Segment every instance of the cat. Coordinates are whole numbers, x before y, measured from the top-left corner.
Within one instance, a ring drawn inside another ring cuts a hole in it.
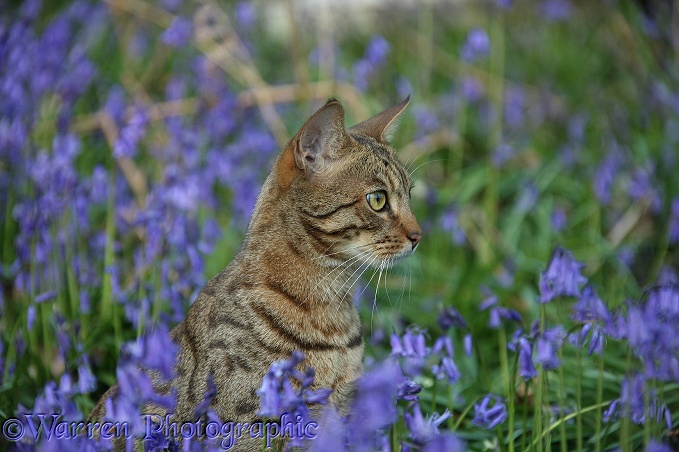
[[[306,122],[279,155],[259,194],[242,246],[231,263],[207,283],[189,310],[185,319],[171,331],[171,336],[180,347],[176,365],[176,377],[170,384],[178,391],[174,420],[191,422],[196,405],[202,401],[211,375],[218,391],[210,406],[222,421],[251,422],[258,418],[259,398],[256,392],[272,363],[301,349],[305,358],[301,366],[315,368],[314,388],[332,388],[328,402],[344,415],[349,411],[354,383],[362,372],[364,346],[360,319],[353,301],[353,287],[363,269],[387,267],[415,250],[423,234],[410,206],[411,178],[386,138],[396,119],[409,103],[409,97],[400,103],[350,128],[345,128],[344,109],[339,101],[331,99]],[[107,398],[117,396],[117,383],[101,397],[90,417],[104,419]],[[262,450],[260,442],[241,444],[242,450]],[[165,409],[147,405],[146,412],[165,416]],[[161,393],[171,388],[156,382]]]

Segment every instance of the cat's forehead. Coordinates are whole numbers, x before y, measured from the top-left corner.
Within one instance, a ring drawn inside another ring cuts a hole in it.
[[[379,172],[395,176],[390,178],[390,180],[400,180],[404,188],[408,189],[413,185],[411,177],[398,157],[395,150],[387,144],[376,140],[372,137],[359,133],[350,133],[351,137],[360,145],[364,154],[362,160],[371,162],[378,168]]]

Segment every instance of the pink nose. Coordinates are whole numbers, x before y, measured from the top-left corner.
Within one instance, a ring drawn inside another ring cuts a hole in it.
[[[422,232],[418,230],[419,231],[414,231],[409,233],[407,236],[410,241],[411,241],[413,249],[414,248],[415,248],[419,242],[422,236]]]

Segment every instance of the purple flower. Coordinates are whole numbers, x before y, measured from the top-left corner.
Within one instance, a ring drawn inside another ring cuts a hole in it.
[[[541,7],[542,12],[549,20],[556,21],[561,21],[569,18],[571,14],[572,6],[569,0],[543,0]]]
[[[487,56],[490,52],[490,40],[486,31],[480,28],[474,28],[469,32],[461,50],[461,58],[467,62],[473,62]]]
[[[442,359],[440,364],[432,366],[432,372],[436,377],[438,381],[446,377],[447,377],[449,383],[454,384],[460,379],[461,375],[452,358],[448,356],[444,356]]]
[[[437,319],[438,324],[444,332],[453,327],[461,329],[468,329],[468,325],[458,310],[450,306],[444,308],[441,313]]]
[[[326,404],[332,390],[323,388],[313,391],[308,388],[313,384],[315,374],[313,369],[309,368],[303,373],[296,368],[304,359],[302,352],[296,350],[288,360],[282,359],[273,363],[262,381],[262,385],[257,392],[260,398],[260,416],[276,418],[287,412],[292,417],[301,416],[304,420],[309,421],[308,404]],[[298,391],[293,386],[291,378],[297,380],[300,384]],[[295,445],[301,445],[301,438],[292,439]]]
[[[417,394],[421,393],[422,388],[419,384],[409,378],[405,377],[401,384],[397,389],[396,397],[398,400],[413,401],[417,401],[418,397]]]
[[[387,360],[375,369],[363,375],[356,383],[356,395],[352,409],[352,425],[354,437],[360,443],[370,442],[378,429],[383,429],[397,420],[397,412],[395,402],[396,396],[402,383],[406,378],[398,365]]]
[[[500,398],[492,394],[488,394],[482,399],[481,403],[474,404],[475,414],[472,424],[490,430],[502,423],[504,423],[508,416],[506,406]]]
[[[522,319],[521,315],[515,310],[498,306],[498,296],[493,294],[487,289],[482,286],[482,290],[487,296],[481,303],[479,306],[479,310],[489,310],[489,322],[488,324],[490,328],[496,329],[501,327],[501,318],[519,323],[521,323]]]
[[[204,394],[202,401],[197,404],[194,410],[194,418],[200,418],[205,415],[208,411],[211,404],[217,394],[217,388],[214,382],[213,374],[209,374],[207,382],[207,389]]]
[[[409,439],[416,445],[421,447],[431,442],[439,433],[438,426],[451,416],[451,413],[447,410],[442,414],[435,413],[427,419],[423,417],[419,404],[415,403],[412,407],[412,412],[405,412],[404,417],[406,425],[409,431]]]
[[[519,357],[519,375],[526,379],[530,379],[536,377],[538,374],[534,366],[532,357],[533,349],[531,342],[527,338],[522,335],[520,330],[516,330],[515,337],[508,345],[508,349],[515,351],[518,349]]]
[[[360,91],[367,91],[369,80],[375,72],[381,68],[384,64],[387,56],[390,50],[390,46],[386,39],[379,35],[375,35],[368,44],[363,58],[353,65],[353,74],[354,82]]]
[[[541,273],[540,282],[540,295],[539,302],[546,303],[559,296],[580,296],[580,286],[588,280],[580,274],[585,265],[575,260],[572,254],[567,250],[557,246],[554,250],[546,271]]]
[[[598,168],[594,177],[594,191],[599,201],[606,205],[610,203],[612,190],[623,162],[618,147],[614,145]]]
[[[558,350],[563,344],[564,339],[566,336],[565,329],[560,325],[551,329],[546,329],[537,337],[535,362],[536,362],[542,365],[544,369],[549,370],[555,369],[560,366],[560,362],[556,354]]]
[[[645,380],[641,374],[635,374],[635,375],[624,379],[621,384],[621,393],[619,398],[615,400],[603,414],[603,418],[604,422],[608,422],[618,417],[628,417],[635,423],[640,425],[650,421],[658,423],[664,422],[670,431],[672,428],[672,417],[670,411],[664,403],[659,403],[656,391],[647,389]],[[645,394],[647,390],[649,402],[646,407]]]
[[[521,212],[526,213],[532,211],[534,207],[539,199],[540,194],[538,189],[533,182],[529,182],[523,185],[517,201],[516,202],[516,208]]]
[[[181,47],[187,44],[193,36],[193,23],[190,21],[180,16],[176,16],[168,28],[162,33],[161,38],[162,42],[167,45],[173,47]]]
[[[669,240],[671,245],[679,244],[679,198],[675,198],[672,202],[669,223]]]
[[[674,450],[670,445],[656,441],[657,440],[651,440],[646,447],[645,452],[671,452]]]
[[[565,210],[557,207],[553,211],[551,217],[551,224],[553,229],[558,232],[562,230],[566,226],[567,222],[567,218]]]
[[[146,127],[148,121],[145,113],[142,109],[138,108],[135,110],[126,126],[121,131],[120,136],[114,145],[113,155],[118,158],[125,157],[132,158],[136,154],[138,143],[144,135]]]
[[[480,100],[485,93],[483,84],[476,78],[471,76],[467,76],[462,78],[461,87],[462,94],[468,103],[474,103]]]
[[[464,345],[465,353],[468,357],[471,357],[472,353],[472,336],[470,333],[465,335],[463,341],[464,341]]]
[[[466,238],[466,233],[459,223],[458,216],[458,209],[454,204],[442,214],[439,220],[442,229],[450,233],[450,235],[454,243],[459,246],[465,242]]]
[[[467,450],[465,442],[451,434],[442,434],[435,437],[426,445],[422,448],[422,452],[437,452],[441,451],[452,452],[463,452]]]
[[[251,28],[254,24],[256,19],[256,15],[257,11],[252,3],[245,1],[241,1],[236,5],[235,12],[235,17],[237,21],[241,28],[246,29]]]
[[[515,151],[513,147],[508,144],[503,142],[498,145],[494,150],[491,157],[491,161],[496,168],[502,168],[507,161],[511,159],[515,155]]]
[[[607,324],[612,321],[612,316],[598,295],[594,287],[588,284],[584,288],[578,302],[573,305],[573,313],[570,317],[575,321],[584,323],[591,322],[603,322]]]
[[[521,126],[524,122],[525,98],[525,94],[522,88],[511,87],[506,90],[504,104],[504,118],[508,127],[515,129]]]

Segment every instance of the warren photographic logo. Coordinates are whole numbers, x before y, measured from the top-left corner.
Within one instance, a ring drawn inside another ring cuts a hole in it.
[[[317,423],[312,421],[304,422],[302,416],[293,417],[286,413],[282,415],[279,421],[264,421],[249,423],[220,422],[215,420],[188,422],[175,422],[171,414],[163,416],[151,414],[141,416],[141,424],[131,425],[127,422],[94,422],[68,421],[63,419],[61,414],[27,413],[15,418],[6,419],[2,424],[2,436],[12,442],[37,443],[47,441],[91,440],[100,444],[117,438],[128,439],[136,438],[143,441],[156,441],[160,437],[181,441],[186,439],[216,443],[224,450],[230,450],[241,438],[266,439],[266,447],[270,448],[275,438],[300,439],[315,439],[318,427]],[[139,426],[143,426],[143,431],[139,434]]]

